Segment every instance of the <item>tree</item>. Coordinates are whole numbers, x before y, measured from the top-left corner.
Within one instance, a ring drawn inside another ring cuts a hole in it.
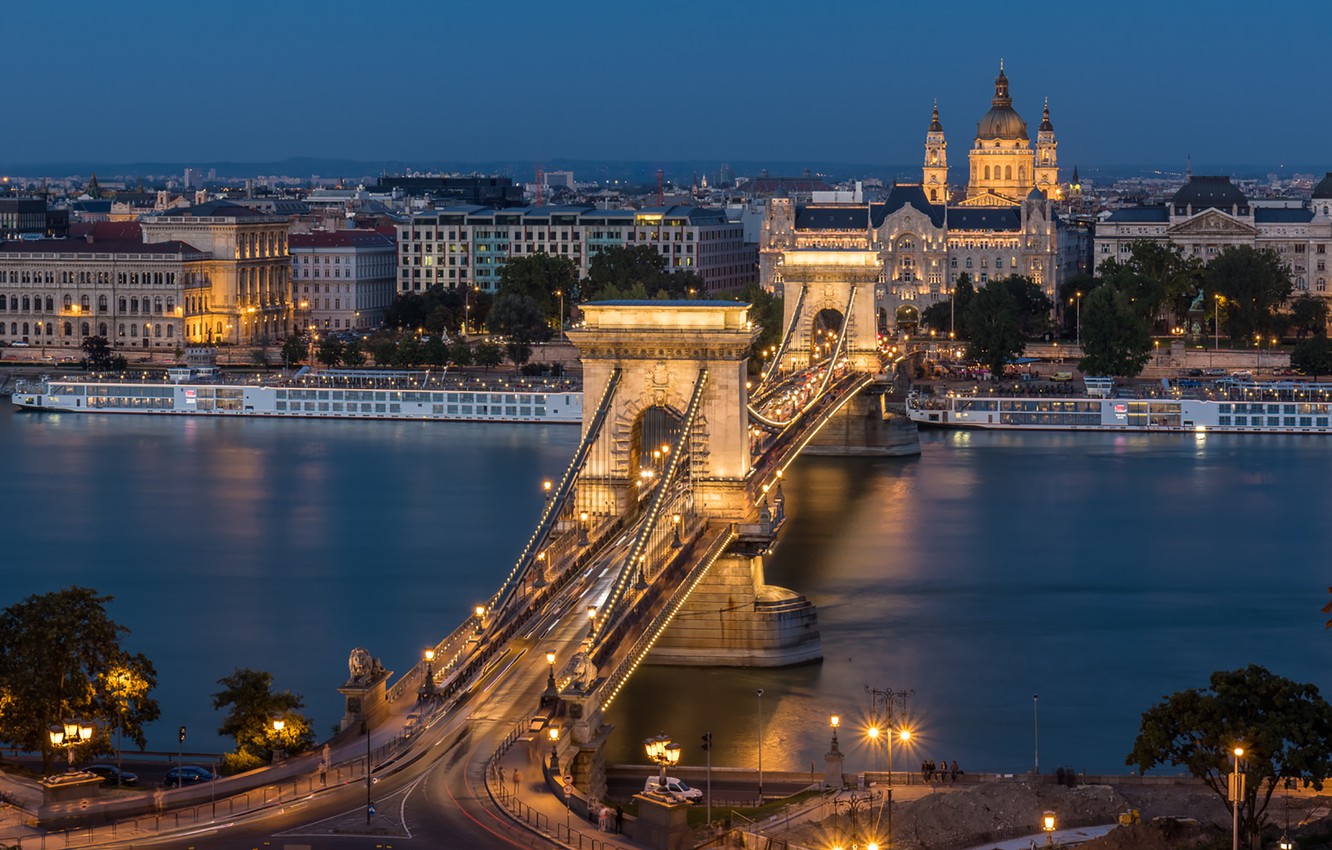
[[[1302,337],[1307,334],[1315,336],[1326,336],[1327,325],[1329,317],[1329,308],[1326,300],[1320,297],[1315,297],[1305,293],[1291,300],[1291,325],[1298,336]]]
[[[484,367],[487,372],[493,367],[497,366],[503,361],[503,353],[500,347],[494,343],[487,340],[477,345],[474,352],[475,363]]]
[[[993,380],[1001,379],[1007,362],[1021,355],[1025,348],[1025,338],[1018,306],[1010,289],[1000,281],[991,281],[970,300],[966,312],[966,327],[970,337],[966,356],[988,366]]]
[[[409,334],[399,340],[391,357],[392,365],[411,368],[423,364],[425,355],[424,347],[420,339],[414,335]]]
[[[99,595],[91,588],[73,587],[28,598],[0,611],[0,645],[6,649],[0,656],[0,740],[18,748],[42,752],[44,769],[49,767],[53,754],[48,735],[48,725],[70,717],[91,721],[102,730],[121,730],[142,748],[145,743],[142,727],[160,716],[158,705],[149,695],[156,684],[156,671],[145,655],[127,653],[118,642],[129,630],[110,619],[104,608],[114,597]],[[114,695],[104,686],[108,678],[124,672],[135,679],[132,698]],[[88,745],[93,751],[110,752],[109,735],[101,734]]]
[[[1294,346],[1291,352],[1290,361],[1292,367],[1306,375],[1316,378],[1321,375],[1332,374],[1332,343],[1326,336],[1315,336],[1309,339],[1302,340]]]
[[[1063,319],[1061,330],[1065,338],[1072,338],[1076,336],[1081,303],[1093,290],[1102,284],[1102,279],[1085,273],[1081,273],[1067,278],[1059,288],[1058,296],[1060,300]],[[1117,262],[1112,259],[1102,263],[1102,270]]]
[[[252,365],[260,369],[268,369],[271,364],[267,348],[265,345],[261,344],[252,348],[249,355]]]
[[[382,367],[389,366],[395,361],[398,345],[396,340],[390,332],[380,332],[375,334],[368,340],[367,347],[377,366]]]
[[[587,277],[579,283],[581,299],[586,301],[615,299],[636,285],[642,285],[644,292],[654,292],[663,287],[663,279],[666,275],[666,260],[654,247],[647,245],[608,248],[594,256],[589,264]]]
[[[448,362],[449,348],[447,344],[440,335],[432,335],[424,340],[422,355],[425,363],[434,366],[446,366]]]
[[[229,772],[242,772],[272,761],[276,749],[292,755],[307,751],[315,742],[309,719],[299,712],[303,705],[303,699],[287,690],[277,693],[272,690],[273,681],[271,673],[238,667],[234,673],[217,680],[223,689],[212,696],[214,710],[230,707],[217,733],[231,737],[236,742],[236,749],[224,757],[224,768]],[[279,731],[274,728],[273,720],[282,720],[284,728]]]
[[[761,330],[751,349],[750,370],[757,373],[762,367],[763,351],[780,345],[785,328],[783,327],[784,309],[783,299],[766,290],[759,283],[750,283],[741,291],[740,300],[748,302],[751,306],[750,318]]]
[[[85,355],[86,365],[90,371],[107,371],[112,367],[114,355],[112,348],[105,336],[91,336],[84,339],[81,347]]]
[[[1175,325],[1183,326],[1187,324],[1189,307],[1204,285],[1205,267],[1198,257],[1185,257],[1182,248],[1168,243],[1148,240],[1139,240],[1130,244],[1130,264],[1142,275],[1154,282],[1154,290],[1159,296],[1159,302],[1151,306],[1153,315],[1163,307],[1169,310],[1173,317]]]
[[[359,367],[364,365],[366,361],[366,355],[358,341],[352,341],[345,346],[342,357],[344,364],[350,367]]]
[[[496,297],[492,306],[489,321],[491,330],[506,337],[506,349],[516,368],[527,362],[531,354],[531,344],[549,339],[551,335],[551,329],[538,301],[531,296],[513,291],[502,291]]]
[[[1152,349],[1148,320],[1134,306],[1127,295],[1108,285],[1096,289],[1084,299],[1082,325],[1083,357],[1079,362],[1079,368],[1084,374],[1134,377],[1140,373],[1150,357]]]
[[[340,365],[343,359],[344,349],[342,341],[331,335],[327,335],[318,341],[316,356],[320,363],[330,368]]]
[[[555,317],[560,299],[558,293],[563,293],[567,300],[577,277],[577,268],[568,258],[541,253],[534,253],[510,259],[500,272],[500,281],[489,319],[489,326],[498,333],[508,333],[498,328],[495,314],[502,301],[511,299],[515,296],[524,296],[532,302],[541,320],[546,321]]]
[[[1209,291],[1222,296],[1224,300],[1223,324],[1232,344],[1247,344],[1256,336],[1270,336],[1276,329],[1275,314],[1279,307],[1290,298],[1292,287],[1288,268],[1274,251],[1242,245],[1225,249],[1211,261],[1206,270],[1206,279]]]
[[[1192,689],[1174,693],[1142,714],[1141,728],[1125,763],[1144,772],[1165,764],[1184,766],[1225,801],[1228,795],[1227,774],[1233,769],[1233,747],[1240,746],[1245,751],[1239,765],[1245,777],[1245,792],[1240,808],[1241,832],[1252,835],[1265,823],[1267,805],[1281,780],[1302,781],[1321,791],[1324,778],[1332,775],[1332,709],[1313,685],[1297,683],[1254,665],[1239,670],[1213,672],[1207,689]]]
[[[307,354],[307,341],[297,333],[286,338],[281,348],[283,359],[289,367],[298,366],[304,362]]]
[[[471,365],[473,361],[473,353],[471,345],[464,341],[460,340],[455,342],[450,346],[448,354],[449,362],[459,367],[466,367]]]
[[[1019,275],[1011,275],[996,282],[1007,288],[1017,313],[1022,333],[1026,338],[1038,337],[1049,329],[1049,318],[1052,308],[1052,303],[1039,286],[1029,278]]]
[[[385,324],[390,327],[404,329],[414,329],[423,327],[427,315],[425,298],[422,294],[413,292],[399,294],[390,305],[385,316]]]

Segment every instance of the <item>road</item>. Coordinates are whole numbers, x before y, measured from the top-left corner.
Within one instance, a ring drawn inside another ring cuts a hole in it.
[[[363,782],[328,791],[247,820],[241,820],[183,836],[179,834],[154,841],[136,841],[134,846],[188,846],[202,850],[235,850],[288,845],[319,850],[346,848],[389,848],[397,840],[453,848],[541,847],[549,843],[512,823],[488,796],[481,779],[487,760],[520,720],[536,712],[547,678],[546,650],[553,647],[564,659],[572,655],[588,632],[587,607],[601,603],[615,577],[615,567],[633,536],[631,531],[617,539],[547,606],[547,613],[533,619],[478,679],[462,701],[422,734],[419,743],[403,758],[407,763],[375,783],[370,792],[377,812],[366,826],[366,788]]]

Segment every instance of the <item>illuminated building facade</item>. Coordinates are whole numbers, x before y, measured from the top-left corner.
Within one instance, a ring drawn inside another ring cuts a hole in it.
[[[398,227],[398,292],[418,292],[439,284],[446,287],[469,286],[492,292],[498,285],[502,268],[510,258],[542,253],[572,260],[580,278],[586,276],[592,259],[607,248],[649,245],[664,257],[667,271],[689,271],[701,275],[706,293],[738,290],[755,279],[756,255],[754,246],[743,241],[743,224],[730,221],[723,210],[688,206],[611,210],[580,206],[498,209],[476,206],[452,206],[420,214]]]
[[[964,196],[952,202],[948,185],[947,142],[936,104],[926,136],[922,183],[895,183],[883,203],[793,203],[790,199],[774,198],[769,202],[760,240],[760,280],[769,289],[780,281],[785,256],[788,251],[841,249],[877,251],[882,261],[882,280],[876,292],[882,327],[914,327],[922,309],[949,296],[961,275],[968,274],[976,286],[1011,275],[1026,275],[1053,299],[1059,282],[1083,267],[1090,244],[1085,231],[1065,228],[1052,202],[1060,197],[1055,137],[1047,106],[1033,150],[1025,123],[1012,107],[1007,78],[1001,67],[991,108],[981,119],[970,155],[971,176]]]
[[[143,217],[141,221],[144,243],[182,241],[206,253],[211,259],[203,279],[195,279],[183,294],[186,338],[191,342],[222,342],[252,344],[280,338],[291,331],[293,318],[288,247],[288,219],[225,201],[214,201]]]
[[[0,242],[0,341],[74,349],[74,355],[88,336],[102,336],[118,347],[174,348],[183,344],[185,323],[182,294],[202,286],[212,263],[211,256],[177,240],[146,244],[136,240],[90,242],[77,239]]]
[[[1328,265],[1332,242],[1332,173],[1327,174],[1315,188],[1308,203],[1281,202],[1274,207],[1251,201],[1225,176],[1191,176],[1168,203],[1115,210],[1097,225],[1093,260],[1097,269],[1107,260],[1128,261],[1132,243],[1139,240],[1167,243],[1180,249],[1185,255],[1208,262],[1226,248],[1244,245],[1274,251],[1288,267],[1296,294],[1309,293],[1327,298],[1332,296],[1327,286],[1332,277]]]
[[[385,234],[368,230],[341,230],[290,235],[289,243],[297,324],[303,329],[310,327],[333,331],[377,327],[383,323],[388,308],[394,299],[397,255],[395,241]]]

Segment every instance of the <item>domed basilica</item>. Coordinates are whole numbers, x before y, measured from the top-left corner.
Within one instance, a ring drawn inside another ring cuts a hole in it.
[[[1057,144],[1047,101],[1033,147],[1026,123],[1013,107],[1008,78],[1001,63],[990,108],[981,118],[969,154],[970,175],[964,192],[949,189],[947,144],[937,102],[926,135],[922,182],[896,182],[882,202],[814,195],[809,203],[798,203],[788,197],[770,200],[760,239],[760,280],[769,289],[779,285],[788,252],[826,252],[830,269],[837,264],[833,252],[861,251],[874,253],[873,263],[881,268],[875,295],[883,328],[913,330],[923,308],[948,297],[964,273],[978,286],[1011,275],[1027,276],[1053,298],[1060,281],[1090,265],[1089,231],[1067,225],[1054,208],[1062,193],[1057,163]],[[801,263],[816,259],[807,254]]]

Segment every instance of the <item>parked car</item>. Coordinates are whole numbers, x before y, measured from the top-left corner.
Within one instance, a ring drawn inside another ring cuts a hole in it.
[[[128,787],[138,786],[138,776],[131,772],[121,770],[114,765],[101,763],[84,766],[81,770],[103,777],[103,785],[112,786],[118,785]]]
[[[201,767],[188,765],[181,767],[174,767],[167,771],[162,787],[177,787],[202,783],[215,780],[216,776],[206,769]]]
[[[667,777],[664,786],[659,784],[659,777],[651,776],[645,780],[644,793],[663,793],[679,800],[696,801],[703,799],[703,792],[690,786],[682,780],[672,777]]]
[[[1217,368],[1213,368],[1206,371],[1206,375],[1210,377],[1224,377],[1227,373],[1225,369]]]
[[[1073,380],[1073,376],[1071,372],[1063,371],[1055,372],[1050,379],[1055,382],[1069,382]]]
[[[10,347],[19,347],[26,348],[31,346],[27,341],[18,340],[10,343]]]

